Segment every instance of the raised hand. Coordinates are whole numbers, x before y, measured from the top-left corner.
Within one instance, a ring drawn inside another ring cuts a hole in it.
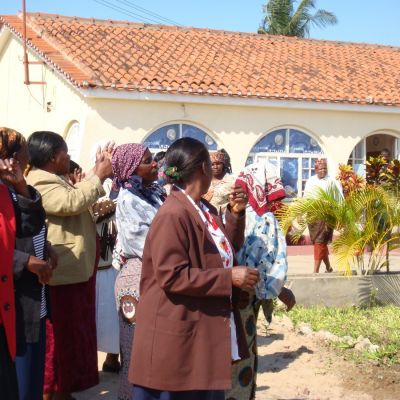
[[[112,149],[110,154],[109,150],[112,148],[107,145],[107,151],[103,151],[99,146],[96,153],[96,162],[95,166],[93,170],[95,174],[99,177],[102,182],[107,178],[112,176],[113,172],[112,173],[111,157]]]
[[[231,210],[232,211],[237,214],[242,214],[245,209],[248,201],[248,197],[247,194],[241,186],[237,185],[233,185],[232,188],[231,192],[229,195],[229,202]]]
[[[6,184],[13,187],[17,193],[21,195],[29,198],[30,194],[28,190],[24,175],[19,163],[15,157],[8,159],[0,159],[0,179]]]

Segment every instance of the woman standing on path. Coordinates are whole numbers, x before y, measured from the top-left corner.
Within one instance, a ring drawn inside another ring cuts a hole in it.
[[[256,270],[244,267],[231,268],[236,264],[233,252],[243,244],[245,196],[242,192],[232,193],[226,213],[226,227],[224,228],[215,208],[201,198],[207,192],[212,178],[211,163],[207,148],[200,142],[191,138],[182,138],[173,143],[166,153],[166,174],[175,184],[169,196],[152,223],[145,244],[140,290],[141,295],[136,318],[137,323],[130,366],[129,378],[134,384],[132,399],[139,400],[161,399],[166,400],[224,400],[224,389],[230,388],[231,362],[247,356],[246,347],[236,306],[239,288],[252,288],[257,282],[259,274]]]
[[[333,271],[330,263],[328,245],[332,241],[333,233],[333,229],[328,227],[324,221],[317,221],[308,225],[309,232],[311,241],[314,246],[314,273],[318,273],[323,260],[326,270],[329,273]],[[318,159],[315,164],[315,172],[317,173],[309,178],[306,183],[304,193],[304,197],[313,197],[321,190],[325,191],[335,186],[342,194],[342,189],[336,180],[328,176],[327,165],[327,159]]]
[[[87,389],[98,384],[97,353],[95,315],[95,272],[98,256],[95,224],[90,209],[93,203],[104,194],[102,183],[112,172],[110,159],[111,147],[97,152],[96,165],[84,180],[74,186],[71,185],[62,177],[69,172],[70,162],[67,145],[61,136],[52,132],[43,131],[34,133],[27,139],[31,169],[27,179],[41,194],[48,219],[48,236],[59,257],[58,266],[50,282],[51,314],[54,332],[54,357],[55,369],[54,373],[55,387],[54,399],[61,400],[71,399],[71,393]]]
[[[118,146],[112,156],[112,164],[114,177],[112,191],[118,192],[116,217],[117,229],[117,249],[115,253],[120,261],[120,270],[116,279],[115,290],[117,305],[119,309],[121,360],[121,367],[119,379],[118,399],[123,400],[131,399],[132,386],[128,381],[128,372],[132,341],[135,330],[135,308],[139,295],[139,282],[141,270],[144,242],[151,223],[154,217],[165,198],[163,189],[156,182],[158,175],[158,167],[147,147],[143,145],[131,143]]]

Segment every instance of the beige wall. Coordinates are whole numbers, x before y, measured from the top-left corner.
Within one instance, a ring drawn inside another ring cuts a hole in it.
[[[10,36],[0,53],[0,126],[6,126],[18,130],[26,136],[37,130],[52,130],[65,136],[68,127],[73,120],[77,120],[84,128],[88,108],[86,103],[65,79],[61,78],[49,68],[42,65],[29,65],[30,81],[45,81],[47,85],[39,85],[33,84],[28,86],[24,84],[23,49],[20,43]],[[40,61],[30,52],[29,61]]]
[[[354,147],[360,140],[377,131],[385,131],[393,134],[400,133],[400,114],[376,114],[356,112],[279,109],[214,105],[186,104],[120,100],[98,100],[94,99],[90,101],[91,109],[86,128],[88,133],[85,137],[84,147],[88,146],[93,136],[114,138],[118,144],[133,141],[141,142],[154,130],[163,125],[175,122],[181,122],[192,123],[202,128],[218,141],[220,146],[225,148],[231,156],[234,170],[238,172],[244,164],[249,152],[256,142],[267,133],[281,127],[295,127],[311,135],[319,142],[330,161],[332,167],[340,163],[346,163],[350,154]]]
[[[244,164],[252,146],[265,134],[280,127],[295,127],[314,137],[322,147],[330,162],[330,167],[336,167],[338,163],[345,163],[355,145],[362,139],[373,133],[384,131],[389,134],[400,135],[400,112],[395,114],[337,111],[305,110],[289,108],[272,108],[207,104],[189,104],[166,102],[106,99],[83,99],[80,95],[70,84],[46,67],[34,65],[30,66],[32,80],[46,80],[47,85],[23,85],[22,46],[14,39],[10,39],[0,53],[0,125],[10,126],[27,135],[35,130],[42,129],[52,130],[64,134],[71,121],[77,120],[80,124],[83,132],[81,150],[78,161],[86,168],[90,167],[89,152],[94,143],[102,139],[114,139],[117,143],[140,142],[153,131],[163,125],[174,122],[183,122],[195,124],[210,134],[231,155],[234,171],[238,172]],[[47,102],[51,102],[50,112],[47,109]]]

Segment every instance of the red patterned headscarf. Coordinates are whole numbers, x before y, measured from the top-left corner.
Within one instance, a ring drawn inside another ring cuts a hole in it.
[[[268,162],[262,162],[249,165],[240,173],[235,183],[244,189],[248,196],[249,203],[257,214],[260,216],[269,211],[272,211],[271,205],[272,203],[283,199],[286,195],[283,185],[274,165]]]
[[[132,176],[139,165],[145,152],[147,148],[145,145],[132,143],[128,143],[116,147],[113,152],[112,157],[112,167],[114,176],[112,189],[116,191]]]

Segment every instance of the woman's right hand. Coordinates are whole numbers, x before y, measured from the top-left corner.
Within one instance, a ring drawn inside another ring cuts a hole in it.
[[[102,182],[107,178],[111,177],[113,173],[112,171],[112,167],[111,160],[107,151],[104,151],[99,147],[96,154],[96,163],[94,168],[94,172],[99,178]]]
[[[257,269],[244,266],[239,266],[232,268],[232,285],[239,288],[244,289],[253,289],[259,280],[259,273]]]

